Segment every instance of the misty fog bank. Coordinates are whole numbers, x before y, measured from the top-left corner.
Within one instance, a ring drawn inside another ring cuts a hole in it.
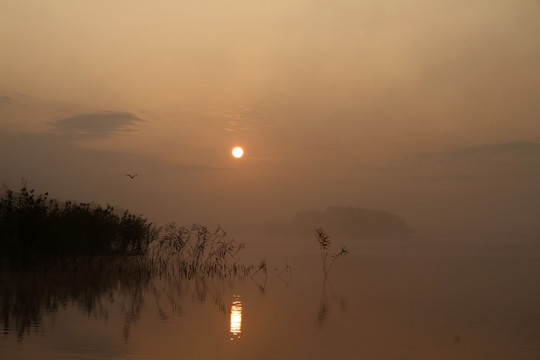
[[[334,251],[346,245],[352,255],[361,257],[370,255],[385,256],[482,256],[540,256],[540,233],[531,232],[527,233],[495,231],[479,231],[475,232],[459,230],[431,232],[414,229],[399,216],[386,211],[354,207],[331,207],[324,210],[310,210],[299,212],[288,221],[238,225],[228,227],[232,236],[247,244],[247,252],[263,255],[270,253],[274,255],[277,260],[289,258],[294,253],[319,252],[314,230],[318,227],[323,227],[329,236]]]
[[[385,211],[355,207],[330,207],[323,210],[306,210],[295,214],[291,220],[282,222],[271,222],[238,226],[240,232],[264,233],[268,236],[289,238],[311,236],[315,228],[322,227],[330,234],[348,239],[363,238],[373,239],[392,238],[410,238],[414,237],[414,231],[398,216]]]

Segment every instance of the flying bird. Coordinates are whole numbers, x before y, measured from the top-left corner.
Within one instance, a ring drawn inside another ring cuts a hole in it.
[[[131,178],[132,179],[133,179],[137,176],[139,175],[137,174],[132,175],[130,174],[125,174],[125,176],[127,176]]]

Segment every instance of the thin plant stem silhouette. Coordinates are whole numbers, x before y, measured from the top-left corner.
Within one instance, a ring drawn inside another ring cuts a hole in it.
[[[267,272],[267,265],[266,260],[263,260],[260,264],[255,272],[251,275],[251,279],[258,287],[260,291],[263,295],[266,293],[267,277],[268,279]],[[264,281],[259,280],[254,276],[261,272],[264,274]]]
[[[275,275],[284,282],[285,286],[289,286],[292,280],[293,276],[292,268],[289,264],[285,264],[284,268],[279,271],[278,273],[278,268],[275,269],[276,272]]]
[[[335,262],[339,258],[344,257],[349,254],[345,245],[338,252],[332,253],[330,249],[331,243],[329,236],[323,228],[319,227],[314,230],[316,239],[319,245],[322,267],[322,287],[320,303],[317,318],[317,322],[320,327],[323,324],[327,317],[330,309],[328,291],[328,288],[332,294],[332,290],[328,278],[328,276]]]
[[[331,303],[339,302],[340,306],[342,312],[345,311],[346,299],[335,292],[329,279],[323,276],[322,281],[322,285],[320,302],[317,317],[317,325],[322,326],[328,316],[331,307]]]
[[[345,245],[338,252],[334,253],[330,253],[330,248],[331,242],[328,235],[324,229],[320,227],[315,228],[315,237],[319,245],[321,257],[323,277],[327,278],[329,273],[333,266],[336,260],[341,257],[348,255],[348,251]]]

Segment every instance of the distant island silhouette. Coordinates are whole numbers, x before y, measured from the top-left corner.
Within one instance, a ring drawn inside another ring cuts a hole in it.
[[[313,232],[316,227],[324,227],[332,237],[338,237],[344,239],[380,239],[387,238],[402,239],[411,238],[415,236],[414,230],[408,226],[406,222],[398,216],[387,211],[381,210],[358,207],[343,207],[338,206],[327,208],[323,210],[307,210],[299,212],[289,221],[277,223],[270,223],[247,226],[242,229],[249,233],[263,230],[266,235],[281,237],[309,237],[313,236]]]
[[[293,229],[297,228],[301,231],[307,228],[312,228],[314,224],[323,227],[332,234],[342,237],[352,238],[356,237],[371,238],[396,237],[410,237],[415,233],[400,217],[387,211],[375,209],[370,209],[358,207],[329,207],[323,211],[313,210],[309,210],[297,213],[294,217],[291,223]]]

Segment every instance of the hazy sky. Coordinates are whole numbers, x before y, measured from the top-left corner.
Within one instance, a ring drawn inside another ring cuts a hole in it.
[[[227,223],[284,219],[303,209],[342,205],[378,208],[397,213],[416,228],[531,231],[540,227],[540,2],[535,0],[395,0],[153,1],[119,0],[97,1],[36,1],[6,0],[0,1],[0,183],[16,188],[24,177],[38,191],[49,191],[54,198],[109,203],[160,221]],[[236,144],[244,146],[247,155],[239,161],[232,158],[229,150]],[[140,174],[134,181],[123,175],[127,172]]]

